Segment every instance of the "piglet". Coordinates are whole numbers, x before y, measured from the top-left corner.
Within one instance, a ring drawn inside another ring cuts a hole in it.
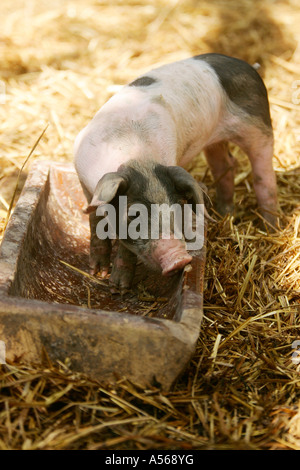
[[[93,273],[100,272],[104,278],[109,272],[112,239],[97,237],[97,209],[107,203],[118,208],[120,196],[127,196],[124,218],[131,219],[128,215],[131,206],[138,202],[148,207],[152,204],[189,204],[194,208],[206,199],[203,189],[183,167],[203,150],[216,183],[216,209],[221,216],[233,211],[234,177],[234,161],[228,149],[228,141],[238,145],[249,157],[253,173],[253,184],[261,215],[269,226],[277,227],[277,193],[275,173],[272,166],[273,146],[273,136],[267,92],[262,79],[253,67],[241,60],[223,55],[211,53],[200,55],[156,68],[132,81],[106,102],[84,129],[78,135],[75,142],[75,166],[88,204],[87,211],[90,215],[91,240],[90,251],[90,264]],[[149,235],[139,239],[121,239],[110,279],[112,290],[124,291],[130,287],[134,274],[137,258],[141,259],[146,265],[167,275],[181,270],[192,261],[186,247],[184,237],[175,237],[173,226],[167,238],[162,232],[154,241]]]

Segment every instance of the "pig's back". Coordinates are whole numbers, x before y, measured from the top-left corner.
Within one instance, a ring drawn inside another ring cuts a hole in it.
[[[185,147],[187,142],[192,140],[196,136],[206,140],[218,123],[223,102],[223,90],[217,75],[213,68],[206,62],[190,58],[184,60],[165,65],[152,70],[135,80],[125,87],[125,92],[131,89],[137,88],[145,94],[152,103],[156,103],[163,108],[171,115],[176,127],[178,142],[180,146]]]
[[[205,54],[158,67],[139,77],[124,87],[105,103],[85,129],[81,132],[75,143],[75,164],[82,181],[89,191],[93,192],[99,178],[108,171],[116,171],[120,164],[125,163],[130,159],[155,158],[161,163],[167,165],[183,165],[201,151],[206,146],[221,140],[230,140],[230,132],[236,132],[240,122],[249,117],[270,126],[267,95],[263,82],[255,70],[246,62],[218,54]]]

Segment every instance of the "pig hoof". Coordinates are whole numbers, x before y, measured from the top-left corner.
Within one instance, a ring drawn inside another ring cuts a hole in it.
[[[233,215],[234,211],[234,205],[235,204],[231,203],[218,202],[216,205],[216,210],[219,215],[223,217],[227,215],[227,214],[232,215]]]
[[[131,293],[131,290],[129,289],[122,289],[120,290],[115,288],[111,288],[110,291],[112,295],[120,295],[121,297],[122,298],[126,296],[130,291]]]
[[[100,273],[100,277],[103,278],[103,279],[107,277],[109,273],[109,269],[107,266],[106,268],[102,268],[99,272]]]
[[[125,295],[130,289],[131,287],[134,275],[134,270],[124,269],[124,270],[114,266],[109,280],[110,288],[110,292],[113,294],[121,294],[121,296]]]
[[[114,286],[110,286],[110,293],[113,295],[121,295],[121,297],[125,295],[128,291],[127,289],[123,290],[118,288]]]
[[[260,207],[259,210],[261,217],[262,217],[259,222],[259,228],[263,230],[264,231],[273,233],[277,230],[280,229],[280,226],[278,214],[276,208],[272,207],[268,208],[264,207]]]
[[[109,267],[100,267],[100,264],[90,266],[90,274],[93,275],[100,274],[100,276],[102,279],[106,278],[109,272]]]
[[[93,275],[99,273],[102,278],[106,277],[109,271],[110,261],[110,254],[108,255],[104,255],[95,253],[91,253],[90,256],[89,263],[90,269],[90,273]]]
[[[123,297],[132,290],[128,288],[121,288],[114,286],[110,286],[110,293],[113,295],[121,295],[119,296]]]
[[[267,219],[265,218],[259,221],[259,228],[262,230],[266,232],[273,233],[277,231],[280,227],[279,221],[276,217],[273,219]]]

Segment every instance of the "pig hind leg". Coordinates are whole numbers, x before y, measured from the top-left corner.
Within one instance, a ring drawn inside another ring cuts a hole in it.
[[[278,213],[277,190],[276,178],[272,163],[273,153],[273,137],[272,133],[267,134],[263,132],[258,128],[253,128],[252,126],[244,133],[247,137],[238,144],[245,151],[249,158],[252,167],[253,177],[253,185],[257,200],[260,213],[267,223],[274,227],[278,227]]]
[[[216,187],[216,209],[219,214],[223,216],[233,212],[234,178],[235,159],[234,158],[229,151],[228,146],[228,142],[219,142],[205,148],[204,151],[206,158],[214,179]]]

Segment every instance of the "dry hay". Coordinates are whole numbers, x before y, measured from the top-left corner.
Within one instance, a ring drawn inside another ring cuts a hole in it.
[[[196,352],[188,368],[170,393],[162,393],[156,387],[145,390],[122,379],[114,387],[93,382],[70,371],[67,364],[46,364],[43,368],[22,364],[22,358],[16,358],[15,364],[1,365],[0,426],[0,449],[300,449],[299,366],[292,358],[292,343],[300,338],[299,306],[300,292],[300,133],[299,33],[300,15],[296,0],[254,2],[250,0],[183,1],[143,0],[114,1],[104,0],[52,1],[15,1],[3,0],[1,4],[0,55],[1,87],[1,135],[0,212],[2,232],[19,171],[32,146],[48,123],[49,127],[30,158],[71,160],[74,136],[117,88],[152,66],[208,51],[221,52],[259,63],[269,92],[276,141],[274,163],[277,173],[283,228],[275,234],[260,232],[256,225],[257,215],[248,160],[237,148],[232,151],[240,156],[236,179],[236,220],[229,218],[210,226],[205,286],[205,316]],[[189,169],[194,176],[205,181],[213,198],[213,183],[201,155]]]

